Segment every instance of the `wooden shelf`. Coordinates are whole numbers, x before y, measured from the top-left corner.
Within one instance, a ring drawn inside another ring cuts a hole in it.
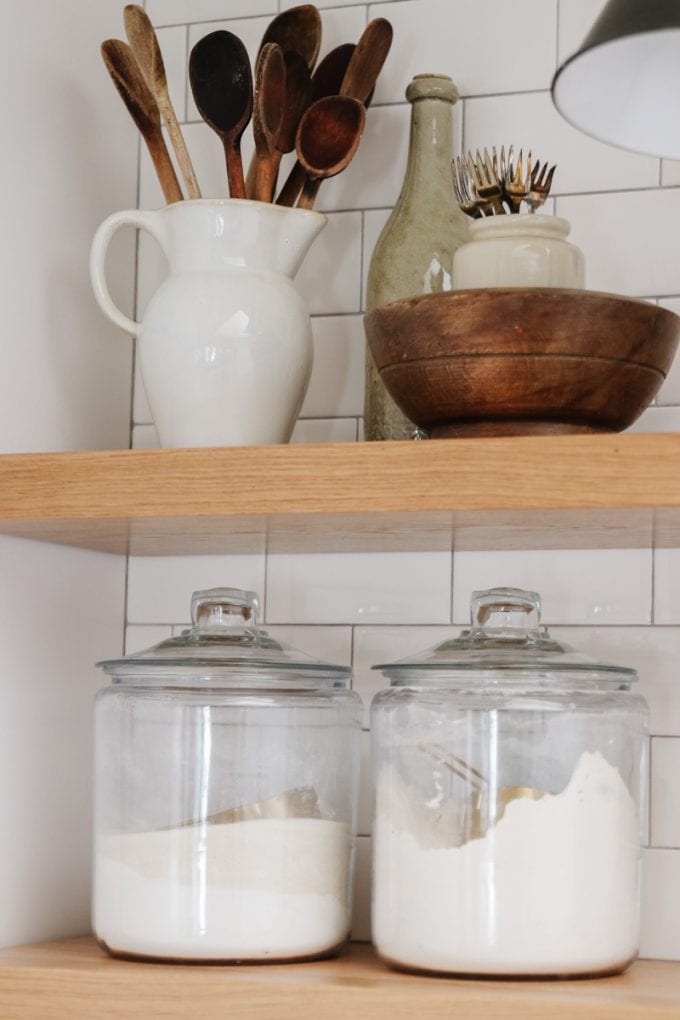
[[[17,1020],[106,1020],[162,1017],[166,1020],[223,1020],[228,1017],[342,1020],[346,1018],[448,1020],[456,1016],[470,1020],[547,1020],[653,1020],[680,1016],[680,964],[638,960],[624,975],[588,980],[556,981],[481,981],[411,975],[391,971],[377,960],[369,946],[353,944],[337,959],[305,964],[215,967],[136,963],[109,959],[91,939],[78,939],[0,950],[0,1015]]]
[[[268,548],[275,550],[373,548],[478,548],[677,545],[680,538],[680,434],[567,436],[196,449],[0,455],[0,533],[120,553],[147,554],[207,553]]]

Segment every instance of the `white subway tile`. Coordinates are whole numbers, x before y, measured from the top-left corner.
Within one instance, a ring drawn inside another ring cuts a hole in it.
[[[650,807],[651,829],[651,846],[661,848],[680,848],[680,797],[678,793],[678,779],[680,775],[680,738],[654,738],[651,743],[651,802]]]
[[[680,407],[658,406],[649,406],[642,414],[626,431],[634,433],[655,433],[680,432]]]
[[[278,641],[284,642],[305,653],[328,663],[345,666],[351,666],[352,656],[352,632],[350,627],[332,626],[286,626],[276,625],[270,626],[267,622],[266,627],[268,633]]]
[[[680,960],[680,851],[664,849],[645,849],[643,855],[641,958]]]
[[[680,405],[680,352],[677,352],[675,356],[669,372],[656,399],[658,405]],[[667,298],[662,300],[658,303],[680,317],[680,298]]]
[[[264,539],[261,538],[263,553],[253,553],[213,556],[141,557],[130,557],[128,573],[128,622],[133,623],[167,624],[186,620],[190,614],[191,595],[196,590],[220,586],[240,588],[256,591],[262,599],[264,592]]]
[[[668,549],[664,548],[654,550],[654,562],[653,623],[658,624],[680,624],[680,548]]]
[[[534,159],[557,165],[551,191],[555,195],[575,192],[612,190],[642,187],[656,187],[659,179],[659,159],[628,152],[603,144],[570,126],[555,109],[548,91],[523,95],[510,95],[473,98],[465,100],[464,148],[474,150],[478,149],[514,145],[515,155],[522,148],[525,158],[529,149]]]
[[[156,428],[152,423],[147,425],[137,425],[133,426],[132,435],[132,449],[156,449],[160,448],[160,444]]]
[[[364,724],[367,728],[370,724],[370,709],[372,700],[377,693],[388,687],[389,683],[381,671],[371,668],[377,664],[391,663],[408,655],[414,655],[456,634],[459,629],[449,626],[434,627],[422,626],[417,627],[409,626],[354,627],[353,661],[354,687],[362,697],[364,704]]]
[[[308,253],[296,278],[296,285],[307,302],[311,314],[330,315],[341,313],[356,313],[360,312],[361,292],[361,224],[362,214],[358,212],[330,214],[326,225]]]
[[[206,21],[224,16],[227,3],[223,0],[147,0],[146,10],[155,25]],[[233,17],[262,14],[275,14],[277,10],[277,0],[228,0],[229,15]]]
[[[353,914],[351,930],[351,940],[359,942],[371,942],[371,925],[370,921],[371,901],[371,838],[359,836],[356,841]]]
[[[650,711],[650,732],[655,735],[680,736],[680,635],[680,629],[673,627],[648,626],[630,627],[551,627],[551,631],[558,640],[563,641],[596,659],[635,669],[640,677],[635,689],[648,701]]]
[[[309,386],[301,412],[301,417],[308,418],[327,416],[341,417],[362,415],[363,402],[365,351],[365,337],[363,327],[363,317],[359,315],[315,317],[312,322],[314,337],[314,355],[313,368]]]
[[[353,418],[330,418],[328,419],[301,419],[296,422],[290,441],[295,444],[310,444],[340,442],[355,442],[357,437],[357,420]]]
[[[125,655],[136,654],[172,637],[172,628],[168,626],[142,625],[127,625],[125,632]]]
[[[135,425],[146,426],[152,424],[152,415],[149,406],[141,375],[140,366],[140,360],[136,356],[135,361],[133,385],[134,386],[133,397],[133,421]]]
[[[450,0],[403,0],[389,4],[369,5],[369,18],[386,16],[394,27],[394,42],[376,89],[375,102],[400,102],[403,98],[406,85],[416,73],[450,73],[463,95],[534,90],[548,87],[555,69],[556,37],[556,0],[516,0],[510,13],[505,0],[487,0],[481,15],[478,0],[459,0],[453,5]],[[509,36],[509,24],[523,26]]]
[[[677,267],[680,263],[680,232],[676,229],[680,218],[680,190],[658,189],[593,195],[582,195],[557,198],[556,211],[572,223],[571,239],[583,249],[586,261],[586,285],[590,289],[632,296],[674,295],[678,289]]]
[[[450,552],[371,552],[315,554],[272,552],[267,556],[267,619],[272,622],[301,623],[435,623],[448,621],[450,609]],[[275,545],[275,535],[269,541]]]
[[[650,622],[652,559],[650,550],[640,549],[571,550],[520,550],[481,552],[455,552],[453,576],[453,620],[462,623],[468,623],[471,592],[500,585],[536,590],[541,597],[543,623],[641,624]]]
[[[680,161],[676,160],[664,159],[661,162],[661,183],[663,187],[672,186],[676,186],[680,184]]]

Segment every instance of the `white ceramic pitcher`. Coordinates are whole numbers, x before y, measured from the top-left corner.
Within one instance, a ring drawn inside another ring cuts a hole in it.
[[[90,270],[95,297],[105,314],[124,331],[137,337],[142,380],[162,447],[175,447],[284,443],[289,440],[306,391],[312,367],[311,325],[306,305],[291,281],[327,218],[314,211],[286,208],[256,201],[200,199],[175,203],[156,211],[122,211],[107,218],[96,232],[91,249]],[[114,305],[105,278],[105,255],[113,234],[124,225],[147,230],[159,243],[169,261],[169,274],[151,299],[140,324],[128,318]]]

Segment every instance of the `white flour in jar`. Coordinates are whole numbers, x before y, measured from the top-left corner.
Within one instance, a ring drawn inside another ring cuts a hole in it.
[[[324,953],[342,944],[349,932],[352,841],[346,824],[312,818],[256,819],[223,824],[189,825],[169,829],[98,837],[95,849],[93,916],[95,934],[111,951],[181,959],[287,959]]]
[[[374,842],[373,938],[380,954],[389,961],[416,968],[463,973],[510,974],[571,974],[615,970],[634,958],[638,948],[640,843],[639,823],[634,802],[617,769],[598,753],[583,753],[566,789],[558,795],[545,794],[541,799],[516,798],[509,803],[502,818],[482,836],[458,846],[441,846],[441,835],[413,823],[417,816],[409,790],[393,771],[385,770],[379,777]]]

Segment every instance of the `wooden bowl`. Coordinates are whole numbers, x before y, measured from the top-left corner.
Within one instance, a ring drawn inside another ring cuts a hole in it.
[[[544,434],[621,431],[633,423],[656,395],[671,365],[680,335],[680,317],[648,302],[605,293],[551,288],[505,288],[452,291],[397,301],[374,310],[365,316],[365,331],[381,380],[407,417],[434,437],[478,435]]]

